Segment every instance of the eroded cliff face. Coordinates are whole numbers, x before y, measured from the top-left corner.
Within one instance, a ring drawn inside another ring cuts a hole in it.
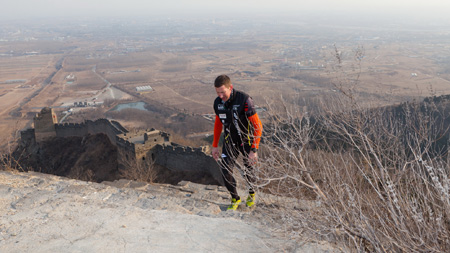
[[[89,181],[99,182],[106,181],[113,181],[120,178],[120,174],[118,169],[117,152],[117,147],[111,143],[108,137],[104,134],[96,134],[94,135],[88,135],[84,137],[53,137],[39,143],[29,143],[17,149],[14,153],[14,155],[24,169],[62,176]]]

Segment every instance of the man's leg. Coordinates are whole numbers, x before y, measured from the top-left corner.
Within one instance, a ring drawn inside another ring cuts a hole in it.
[[[243,160],[245,169],[244,169],[243,173],[247,182],[249,186],[249,191],[250,195],[255,193],[254,188],[254,186],[256,182],[256,177],[254,167],[251,163],[248,158],[248,155],[251,149],[251,147],[247,145],[242,145],[240,148],[240,152],[242,153],[244,158]]]
[[[252,207],[255,203],[255,189],[254,189],[256,181],[256,177],[255,173],[254,166],[248,158],[248,155],[251,149],[251,146],[246,145],[242,145],[239,151],[243,154],[244,158],[244,166],[245,168],[243,172],[244,175],[246,180],[249,187],[249,194],[246,200],[246,203],[247,207]]]
[[[236,185],[236,181],[233,175],[233,168],[235,164],[235,160],[237,156],[237,151],[236,151],[234,146],[230,144],[224,143],[222,149],[222,158],[220,163],[219,164],[221,168],[222,172],[223,179],[225,184],[225,186],[230,193],[232,198],[239,200],[240,198],[237,192]]]

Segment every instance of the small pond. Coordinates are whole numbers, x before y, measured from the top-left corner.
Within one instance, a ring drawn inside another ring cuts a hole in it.
[[[120,111],[124,109],[130,109],[147,110],[145,107],[146,103],[142,102],[132,102],[134,103],[130,103],[120,104],[114,107],[111,111]]]

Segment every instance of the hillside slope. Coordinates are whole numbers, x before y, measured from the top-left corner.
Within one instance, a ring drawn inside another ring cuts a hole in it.
[[[242,252],[332,252],[333,248],[326,243],[309,243],[290,240],[284,233],[279,232],[282,226],[275,207],[270,204],[272,196],[265,196],[256,209],[251,212],[242,205],[237,212],[225,211],[228,203],[228,194],[224,188],[219,186],[207,186],[184,181],[177,186],[161,184],[147,184],[124,180],[102,184],[75,180],[35,172],[15,173],[0,171],[0,252],[182,252],[230,252],[237,248]],[[303,209],[312,203],[298,201],[295,205],[303,205]]]

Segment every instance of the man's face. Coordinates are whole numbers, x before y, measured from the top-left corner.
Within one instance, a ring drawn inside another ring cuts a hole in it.
[[[233,86],[231,84],[229,88],[228,88],[224,85],[220,86],[222,87],[215,88],[218,96],[223,102],[225,102],[230,98]]]

